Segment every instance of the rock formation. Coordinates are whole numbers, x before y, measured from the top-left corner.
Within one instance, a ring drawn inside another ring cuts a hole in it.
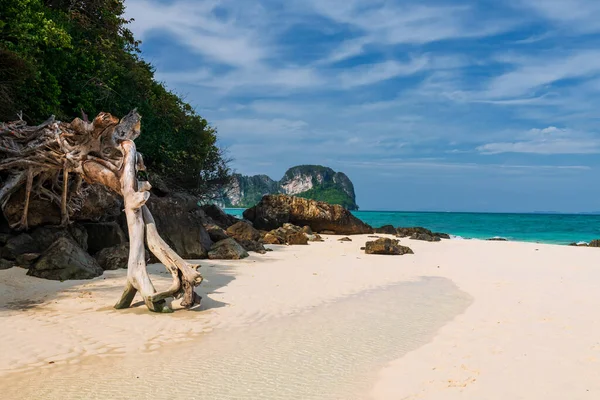
[[[395,239],[385,238],[380,238],[374,241],[370,241],[366,242],[364,250],[366,254],[393,255],[414,254],[412,250],[408,247],[399,244],[399,240]]]
[[[285,194],[327,202],[331,204],[339,204],[351,210],[357,210],[354,187],[349,178],[343,172],[335,172],[330,168],[317,165],[303,165],[289,168],[280,181],[276,181],[265,175],[245,176],[238,174],[234,175],[231,183],[224,192],[222,202],[223,206],[246,208],[254,206],[267,194]]]
[[[283,195],[265,195],[257,205],[244,211],[243,217],[252,222],[255,228],[265,230],[272,230],[281,227],[287,222],[301,227],[307,225],[315,232],[330,231],[336,234],[341,234],[345,235],[371,233],[372,228],[354,216],[346,209],[341,206],[302,198]]]

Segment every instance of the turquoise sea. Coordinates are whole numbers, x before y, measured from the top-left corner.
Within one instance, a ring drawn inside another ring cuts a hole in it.
[[[444,232],[460,238],[485,239],[495,237],[502,237],[509,240],[561,244],[568,244],[574,242],[588,242],[594,239],[600,239],[600,215],[574,214],[540,214],[496,213],[421,212],[371,211],[355,211],[354,215],[370,225],[376,227],[389,224],[395,226],[409,227],[414,226],[421,226],[437,232]],[[241,218],[243,209],[226,209],[226,212]]]

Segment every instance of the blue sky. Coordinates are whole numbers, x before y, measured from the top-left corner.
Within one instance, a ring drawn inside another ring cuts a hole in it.
[[[347,173],[354,183],[361,209],[472,211],[600,211],[600,0],[504,0],[454,1],[330,0],[126,0],[127,16],[135,18],[131,28],[142,43],[143,57],[156,67],[156,77],[197,108],[198,112],[219,130],[220,144],[228,150],[235,171],[245,174],[267,174],[278,180],[288,167],[299,164],[322,164]]]

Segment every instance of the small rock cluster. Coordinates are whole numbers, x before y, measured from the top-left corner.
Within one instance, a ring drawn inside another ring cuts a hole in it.
[[[380,238],[374,241],[370,241],[366,242],[364,249],[366,254],[390,255],[394,255],[415,254],[410,248],[406,246],[400,245],[398,239]]]
[[[595,247],[600,248],[600,239],[595,239],[586,244],[587,243],[573,243],[569,244],[569,246],[586,247]]]
[[[432,232],[431,230],[421,227],[395,227],[391,225],[385,225],[373,231],[376,233],[394,235],[401,238],[408,237],[413,240],[417,240],[433,242],[439,241],[442,239],[450,239],[449,235],[445,233],[436,232]]]

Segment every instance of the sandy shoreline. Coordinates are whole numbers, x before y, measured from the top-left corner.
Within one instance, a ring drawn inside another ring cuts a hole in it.
[[[256,368],[280,362],[279,370],[264,373],[283,374],[269,396],[262,398],[274,398],[297,385],[293,365],[275,358],[272,354],[287,354],[322,370],[326,381],[346,382],[348,369],[334,367],[355,356],[357,376],[369,376],[360,383],[366,391],[357,398],[390,399],[504,399],[529,398],[584,399],[600,397],[600,323],[594,317],[600,298],[596,285],[600,278],[600,253],[597,249],[510,242],[454,241],[431,243],[401,240],[415,250],[415,256],[390,257],[364,255],[359,249],[368,237],[355,235],[351,243],[339,243],[334,236],[306,247],[277,247],[270,253],[235,262],[202,260],[202,271],[206,279],[199,291],[204,298],[201,311],[181,311],[168,315],[149,314],[143,306],[119,312],[110,308],[121,292],[125,271],[114,271],[92,281],[51,282],[25,276],[24,271],[16,268],[0,272],[0,390],[9,396],[22,396],[34,371],[39,386],[33,394],[66,376],[78,380],[78,373],[87,377],[118,359],[121,368],[142,371],[140,367],[160,358],[174,363],[195,348],[201,355],[203,343],[210,343],[210,354],[223,370],[208,382],[203,380],[201,356],[180,363],[189,374],[184,378],[218,388],[218,376],[238,377],[237,385],[252,385],[253,369],[244,369],[236,357],[239,347]],[[157,284],[168,284],[169,278],[158,264],[152,267]],[[197,398],[215,398],[218,392],[199,393]],[[326,340],[310,332],[337,333]],[[380,350],[362,344],[372,337]],[[305,343],[305,353],[298,353],[294,343]],[[321,357],[304,359],[315,348]],[[96,393],[103,380],[93,380]],[[247,339],[239,332],[253,332]],[[321,382],[314,377],[304,383]],[[328,351],[336,362],[327,361]],[[297,338],[293,332],[305,332]]]

